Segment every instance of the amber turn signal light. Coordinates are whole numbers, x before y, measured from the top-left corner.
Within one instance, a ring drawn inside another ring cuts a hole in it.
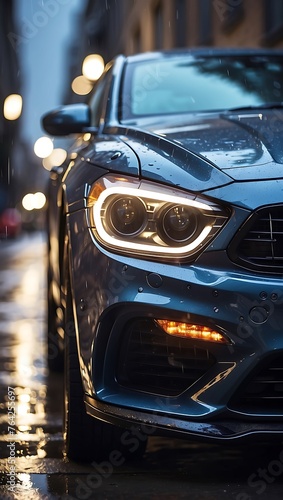
[[[211,342],[223,343],[227,344],[228,342],[226,338],[218,332],[207,327],[202,325],[192,324],[187,323],[168,320],[157,319],[156,321],[159,326],[169,335],[187,338],[205,340]]]

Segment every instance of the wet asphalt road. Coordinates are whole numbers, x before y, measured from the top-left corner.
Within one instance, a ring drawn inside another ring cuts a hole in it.
[[[62,412],[62,376],[49,374],[46,367],[45,336],[45,313],[46,309],[45,294],[45,236],[41,232],[30,235],[22,235],[17,241],[0,241],[0,499],[129,499],[136,498],[140,499],[239,500],[278,500],[283,498],[283,442],[272,446],[260,441],[252,445],[223,446],[194,443],[155,437],[151,437],[143,462],[134,464],[128,463],[115,468],[106,463],[91,465],[79,465],[64,458],[61,428]]]

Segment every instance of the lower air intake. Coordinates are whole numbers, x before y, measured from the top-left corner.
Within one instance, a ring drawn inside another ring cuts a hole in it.
[[[120,348],[116,374],[119,384],[131,389],[155,394],[176,396],[184,391],[205,374],[210,367],[215,363],[215,359],[208,350],[204,348],[194,347],[194,343],[190,340],[186,339],[171,337],[158,327],[152,319],[137,319],[129,325]]]

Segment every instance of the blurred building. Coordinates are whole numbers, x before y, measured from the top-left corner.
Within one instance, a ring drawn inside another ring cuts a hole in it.
[[[81,36],[78,44],[71,49],[70,81],[79,74],[83,58],[90,53],[98,53],[102,55],[105,61],[109,61],[116,55],[120,53],[129,54],[153,50],[200,46],[255,47],[267,46],[276,48],[283,47],[283,0],[104,0],[87,0],[85,10],[81,19]],[[65,95],[65,102],[76,101],[85,99],[72,94],[70,88]]]
[[[14,191],[13,190],[13,170],[12,153],[13,145],[18,129],[18,124],[16,119],[11,120],[4,117],[4,104],[7,97],[13,94],[20,94],[19,62],[17,54],[8,35],[16,31],[14,24],[13,12],[14,12],[14,0],[0,0],[0,72],[1,76],[0,81],[0,211],[4,209],[8,204],[13,204]]]
[[[95,46],[109,59],[118,52],[129,54],[142,51],[198,46],[246,46],[250,47],[267,46],[283,46],[283,0],[132,0],[111,0],[107,2],[100,0],[94,2],[90,0],[86,12],[86,20],[95,18],[95,12],[99,11],[99,21],[93,29],[90,44]]]

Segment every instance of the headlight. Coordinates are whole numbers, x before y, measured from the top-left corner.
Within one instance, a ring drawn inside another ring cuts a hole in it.
[[[139,198],[132,196],[113,196],[107,208],[107,223],[116,236],[127,236],[131,237],[140,233],[146,226],[147,214],[146,207],[143,201]]]
[[[158,230],[161,237],[168,245],[173,244],[176,246],[183,245],[193,239],[198,227],[197,216],[192,206],[180,205],[180,204],[172,206],[172,204],[166,204],[161,210],[159,217],[160,224],[159,225]]]
[[[221,228],[229,217],[228,211],[206,199],[196,199],[196,195],[172,188],[168,188],[151,182],[134,180],[135,179],[110,175],[98,180],[91,188],[88,200],[90,227],[97,241],[106,248],[120,253],[147,258],[164,258],[168,260],[191,258],[195,257],[209,242]]]

